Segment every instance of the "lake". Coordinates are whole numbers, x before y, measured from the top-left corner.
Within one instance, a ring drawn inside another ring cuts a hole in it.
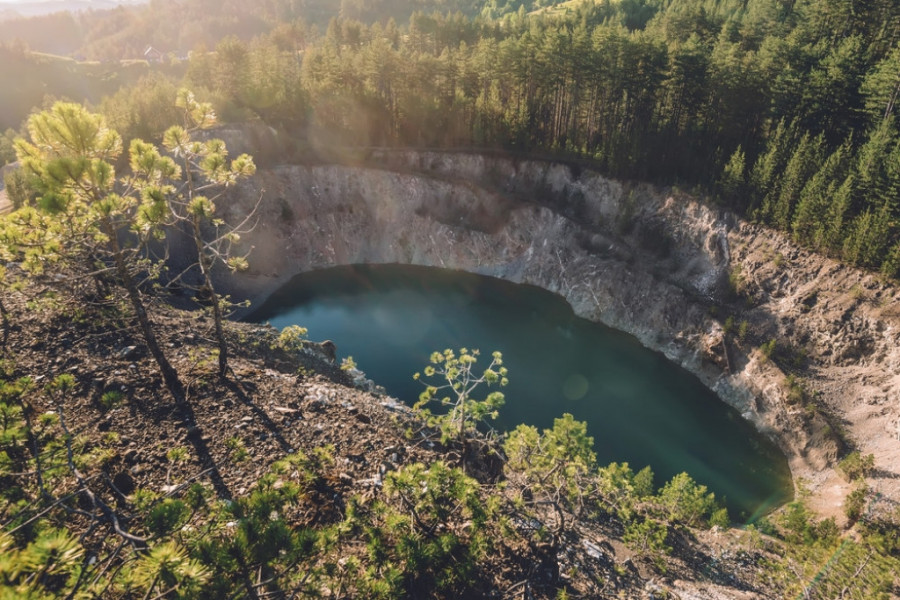
[[[790,499],[793,490],[787,461],[778,448],[693,376],[658,353],[644,348],[634,337],[576,316],[563,298],[540,288],[462,272],[405,265],[356,265],[315,271],[297,276],[257,308],[248,320],[270,323],[279,329],[294,324],[309,328],[309,339],[335,341],[339,357],[352,356],[359,368],[391,395],[410,404],[416,401],[423,385],[411,377],[424,368],[432,351],[461,347],[481,349],[480,366],[486,367],[494,350],[502,352],[510,383],[502,389],[507,400],[494,427],[507,431],[524,422],[544,429],[565,412],[588,423],[600,464],[628,462],[635,471],[650,464],[658,487],[683,470],[726,501],[732,518],[746,522]]]

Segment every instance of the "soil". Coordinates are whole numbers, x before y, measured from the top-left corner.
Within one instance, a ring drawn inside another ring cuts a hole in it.
[[[225,380],[216,377],[212,322],[202,311],[184,311],[156,305],[151,313],[160,341],[187,388],[188,400],[183,406],[173,403],[127,312],[57,293],[51,280],[45,287],[0,295],[12,323],[5,336],[5,368],[11,377],[29,376],[38,384],[26,400],[34,415],[58,408],[40,388],[60,374],[71,373],[77,384],[62,406],[69,431],[85,440],[87,449],[104,446],[116,438],[111,459],[84,475],[101,482],[93,491],[117,510],[124,526],[140,527],[129,521],[130,495],[137,489],[170,492],[185,482],[208,481],[222,499],[244,496],[272,462],[291,453],[333,444],[335,460],[328,494],[322,494],[307,521],[331,522],[341,518],[345,499],[356,494],[379,496],[384,473],[410,463],[453,459],[453,449],[436,444],[406,407],[376,391],[360,374],[343,372],[329,357],[327,344],[307,343],[301,351],[287,352],[276,347],[278,332],[268,326],[228,323],[231,371]],[[614,521],[580,521],[567,514],[568,524],[557,545],[503,542],[479,570],[481,597],[553,598],[561,585],[575,597],[652,598],[671,591],[683,598],[776,598],[759,577],[761,563],[770,557],[750,544],[739,530],[702,532],[681,529],[673,534],[675,552],[660,566],[634,556],[622,542],[622,527]],[[477,475],[487,485],[504,475],[486,462]],[[174,448],[184,448],[189,459],[175,462],[167,457]],[[110,391],[123,395],[111,408],[100,400]],[[554,511],[537,514],[547,525],[557,522]],[[238,438],[247,450],[242,458],[233,452]],[[403,433],[410,428],[421,433],[409,438]],[[506,489],[516,489],[515,477]]]

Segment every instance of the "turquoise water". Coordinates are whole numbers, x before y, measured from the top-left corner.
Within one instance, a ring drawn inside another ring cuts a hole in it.
[[[494,427],[507,431],[524,422],[541,428],[552,426],[553,419],[567,412],[587,422],[600,463],[627,462],[636,470],[650,464],[660,485],[682,470],[726,500],[733,518],[747,520],[789,499],[792,487],[786,460],[777,448],[689,373],[641,345],[634,337],[575,316],[563,298],[541,289],[461,272],[403,265],[370,265],[333,268],[304,274],[293,279],[253,313],[250,320],[268,322],[279,328],[294,324],[309,328],[309,339],[335,341],[339,357],[352,356],[362,370],[395,397],[412,404],[423,387],[411,377],[425,366],[432,351],[447,348],[480,348],[484,364],[495,349],[502,352],[511,383],[503,389],[507,400]]]

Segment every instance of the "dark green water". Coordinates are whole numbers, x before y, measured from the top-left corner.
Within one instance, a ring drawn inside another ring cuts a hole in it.
[[[576,317],[567,303],[559,296],[538,288],[455,271],[399,265],[369,265],[327,269],[297,276],[255,311],[250,320],[267,321],[279,328],[294,324],[309,328],[309,339],[335,341],[340,357],[353,356],[360,368],[395,397],[410,403],[416,400],[423,386],[411,378],[414,372],[422,370],[434,349],[480,348],[484,364],[494,349],[502,352],[511,383],[503,389],[507,401],[495,426],[506,431],[524,422],[542,428],[552,426],[553,419],[567,412],[587,422],[600,463],[628,462],[636,471],[648,464],[654,469],[658,486],[682,470],[726,500],[733,518],[753,521],[754,516],[789,499],[792,488],[787,462],[776,447],[692,376],[657,353],[645,349],[634,337]]]

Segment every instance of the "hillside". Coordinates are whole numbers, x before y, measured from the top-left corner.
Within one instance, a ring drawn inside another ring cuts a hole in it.
[[[192,558],[175,558],[165,585],[185,598],[204,589],[256,597],[288,590],[325,590],[328,597],[390,597],[492,597],[491,591],[523,589],[533,598],[555,598],[559,589],[575,597],[642,597],[647,591],[685,593],[693,597],[777,597],[764,568],[777,542],[737,530],[712,533],[679,524],[665,536],[674,550],[670,556],[623,542],[623,522],[613,512],[589,519],[531,502],[528,479],[484,453],[473,472],[480,483],[471,500],[494,508],[479,520],[464,503],[445,513],[426,513],[424,503],[415,522],[395,528],[409,498],[386,482],[393,475],[455,459],[456,445],[442,446],[406,407],[367,389],[371,384],[336,367],[317,343],[305,342],[302,349],[271,328],[233,323],[227,329],[233,348],[232,371],[224,381],[215,376],[211,321],[201,313],[160,308],[153,312],[160,337],[189,388],[189,403],[175,406],[162,391],[151,360],[130,325],[131,318],[110,303],[75,301],[48,280],[2,296],[11,324],[4,341],[2,408],[4,412],[0,542],[8,553],[11,544],[61,527],[68,531],[67,552],[52,565],[57,577],[15,575],[16,554],[0,565],[0,574],[25,589],[62,595],[64,590],[100,590],[101,597],[129,597],[137,591],[164,591],[138,572],[167,544],[184,548]],[[423,553],[434,532],[420,529],[437,515],[443,544],[455,539],[446,558],[414,559],[403,544],[419,544]],[[378,587],[378,573],[393,569],[390,591]],[[457,491],[446,490],[433,501],[453,504]],[[95,555],[84,576],[75,577],[83,557]],[[238,564],[216,557],[217,552],[237,552]],[[254,594],[241,589],[252,576]],[[32,382],[23,392],[20,383],[25,376]]]
[[[143,4],[146,0],[25,0],[9,1],[0,1],[0,20],[43,15],[59,12],[74,12],[94,10],[110,10],[122,5]]]
[[[114,598],[697,598],[900,598],[900,168],[900,48],[900,4],[886,0],[699,0],[264,0],[156,0],[146,5],[0,21],[0,132],[35,113],[10,188],[26,207],[0,223],[0,598],[91,597]],[[598,464],[590,425],[564,414],[546,431],[523,426],[498,436],[485,434],[506,372],[491,348],[434,354],[422,380],[440,384],[456,401],[402,407],[348,363],[336,365],[333,343],[308,341],[304,332],[215,320],[231,302],[262,300],[299,271],[362,263],[399,263],[471,271],[556,292],[577,315],[620,330],[689,372],[780,449],[790,466],[796,496],[784,506],[736,516],[689,474],[658,482],[644,465]],[[13,161],[14,128],[0,136],[2,162]]]
[[[19,49],[0,46],[0,77],[5,82],[0,88],[0,131],[10,128],[19,129],[32,109],[44,105],[46,101],[64,99],[89,104],[97,104],[106,96],[112,95],[120,89],[135,85],[141,78],[155,73],[178,78],[184,71],[185,65],[149,64],[145,61],[132,61],[107,63],[80,61],[65,57],[24,51]]]
[[[0,43],[18,41],[37,51],[72,56],[79,55],[94,60],[138,59],[149,44],[163,51],[183,55],[200,46],[212,47],[229,34],[246,41],[256,36],[268,33],[279,25],[300,21],[324,31],[330,20],[338,17],[368,24],[379,22],[383,24],[392,19],[405,24],[414,13],[460,13],[471,18],[483,14],[495,19],[516,12],[520,6],[527,11],[557,3],[549,0],[512,0],[505,2],[473,0],[303,0],[299,2],[268,0],[248,4],[234,1],[214,2],[207,0],[158,0],[154,2],[110,3],[86,2],[47,2],[28,4],[10,4],[10,9],[3,13],[4,3],[0,2]],[[77,12],[89,6],[89,11]]]

